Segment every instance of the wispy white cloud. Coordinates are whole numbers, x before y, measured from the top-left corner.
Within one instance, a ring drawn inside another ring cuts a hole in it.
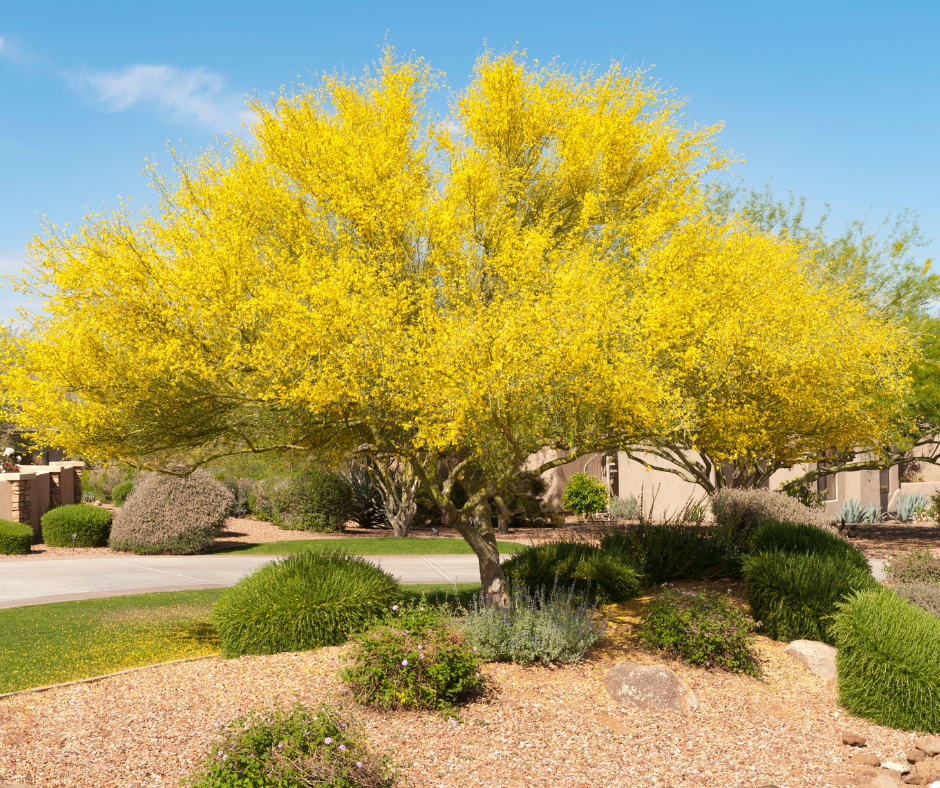
[[[220,75],[202,68],[186,70],[167,65],[136,64],[119,70],[103,71],[84,70],[78,74],[69,75],[69,81],[75,89],[91,93],[97,103],[101,104],[109,111],[117,112],[135,109],[169,112],[175,120],[195,123],[209,132],[238,131],[246,116],[245,100],[227,88],[225,79]]]
[[[38,60],[37,56],[32,53],[22,45],[16,37],[7,35],[0,35],[0,58],[11,62],[18,66],[24,67],[28,67],[32,65]]]

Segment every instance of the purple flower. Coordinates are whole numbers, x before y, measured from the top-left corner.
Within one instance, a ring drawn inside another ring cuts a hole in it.
[[[453,719],[450,720],[451,724],[451,725],[455,726],[457,725],[457,721]]]
[[[358,768],[362,768],[362,764],[363,765],[361,761],[357,761],[356,764]]]
[[[409,665],[408,664],[408,660],[406,659],[402,661],[402,665],[405,666]]]
[[[419,655],[421,660],[423,660],[425,659],[425,655],[423,653]]]
[[[324,743],[328,745],[329,745],[332,743],[332,739],[331,737],[327,737],[324,739]]]
[[[339,750],[341,751],[345,751],[346,747],[343,743],[339,746]]]
[[[423,646],[419,644],[417,648],[420,650],[424,649],[423,648]]]
[[[346,723],[341,722],[339,724],[342,729],[346,729],[347,726]]]
[[[473,647],[473,651],[476,652],[477,652],[477,647]]]
[[[397,604],[395,605],[393,605],[391,609],[393,610],[391,611],[397,611],[399,607]]]
[[[227,754],[223,754],[222,759],[224,761],[226,761],[228,757],[228,755]]]

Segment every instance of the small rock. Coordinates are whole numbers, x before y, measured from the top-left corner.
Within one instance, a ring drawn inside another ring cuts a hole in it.
[[[875,756],[871,754],[858,752],[850,757],[848,762],[854,764],[863,764],[870,767],[876,768],[881,766],[881,761]]]
[[[842,737],[844,745],[859,747],[867,747],[867,739],[862,735],[850,732],[843,732]]]
[[[873,777],[878,773],[872,767],[864,764],[853,764],[848,767],[850,772],[860,777],[864,776]]]
[[[881,768],[877,770],[878,774],[884,775],[896,781],[896,782],[900,782],[903,776],[904,772],[894,769],[885,768]]]
[[[820,642],[808,640],[796,640],[786,646],[785,653],[802,663],[811,673],[826,679],[837,679],[836,661],[837,649],[830,645]]]
[[[900,782],[884,774],[879,774],[871,780],[871,788],[898,788]]]
[[[902,773],[906,773],[911,770],[909,765],[896,762],[886,761],[881,763],[881,767],[885,769],[894,770]]]
[[[940,788],[940,781],[936,781],[929,784],[928,788]]]
[[[822,781],[829,785],[842,786],[854,786],[858,784],[855,778],[839,775],[825,774],[821,776]]]
[[[923,778],[919,777],[916,773],[909,773],[902,778],[902,782],[906,784],[913,785],[920,785]]]
[[[927,758],[915,764],[913,771],[922,777],[929,778],[935,777],[940,771],[935,760],[931,758]]]
[[[914,764],[923,760],[927,757],[926,753],[919,749],[915,748],[910,750],[906,753],[906,757],[909,763]]]
[[[915,747],[925,752],[929,756],[934,756],[940,754],[940,737],[935,737],[932,739],[926,739],[921,741],[915,742]]]
[[[643,709],[688,711],[698,708],[697,698],[691,688],[671,670],[662,666],[642,665],[636,663],[622,662],[614,666],[605,677],[603,681],[606,690],[618,703]]]

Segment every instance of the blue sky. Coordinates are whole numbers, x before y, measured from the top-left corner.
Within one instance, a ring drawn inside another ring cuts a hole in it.
[[[938,123],[940,119],[940,60],[936,55],[936,33],[940,26],[940,2],[669,2],[553,3],[476,2],[468,4],[331,2],[205,3],[33,2],[4,4],[0,17],[0,266],[3,274],[20,270],[26,243],[39,231],[42,214],[58,224],[79,222],[85,210],[117,205],[118,194],[146,203],[153,195],[140,174],[144,157],[163,156],[168,142],[184,142],[191,151],[213,145],[217,136],[239,125],[245,97],[253,93],[265,99],[289,81],[336,69],[356,71],[377,58],[385,38],[403,54],[414,51],[446,74],[450,89],[466,85],[476,56],[487,46],[499,52],[519,46],[543,63],[553,57],[570,66],[621,61],[628,66],[654,66],[651,75],[687,99],[687,119],[704,124],[724,121],[723,144],[746,161],[733,168],[744,185],[760,188],[772,177],[774,192],[806,194],[812,217],[831,204],[833,230],[871,210],[876,218],[906,207],[918,212],[927,237],[940,237]],[[21,299],[6,286],[0,291],[0,315],[7,319]],[[940,245],[936,240],[922,254],[935,257]]]

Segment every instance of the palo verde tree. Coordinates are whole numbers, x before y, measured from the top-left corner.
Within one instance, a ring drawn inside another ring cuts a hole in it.
[[[526,480],[583,453],[675,433],[688,423],[695,394],[675,385],[685,372],[664,338],[681,318],[664,287],[686,292],[687,316],[706,303],[697,288],[702,261],[713,259],[697,240],[708,214],[703,178],[730,163],[714,146],[717,129],[686,128],[679,117],[681,104],[639,73],[626,73],[616,64],[602,74],[531,68],[520,53],[479,58],[472,83],[456,98],[448,124],[434,121],[426,105],[440,78],[422,61],[401,62],[389,50],[375,73],[356,78],[327,76],[268,105],[257,103],[251,141],[230,140],[225,150],[178,162],[173,174],[149,168],[160,200],[147,210],[89,215],[73,235],[51,226],[30,247],[38,275],[23,286],[47,299],[34,333],[9,345],[3,383],[16,400],[8,408],[36,437],[81,457],[119,459],[145,467],[185,471],[226,453],[275,451],[309,452],[337,461],[352,452],[407,466],[478,555],[483,586],[494,597],[505,593],[489,503]],[[718,246],[756,251],[727,273],[751,276],[781,244],[741,222],[731,231],[709,231]],[[698,343],[683,331],[680,352],[691,357]],[[793,272],[786,284],[817,293]],[[454,494],[458,481],[468,499],[458,507]]]

